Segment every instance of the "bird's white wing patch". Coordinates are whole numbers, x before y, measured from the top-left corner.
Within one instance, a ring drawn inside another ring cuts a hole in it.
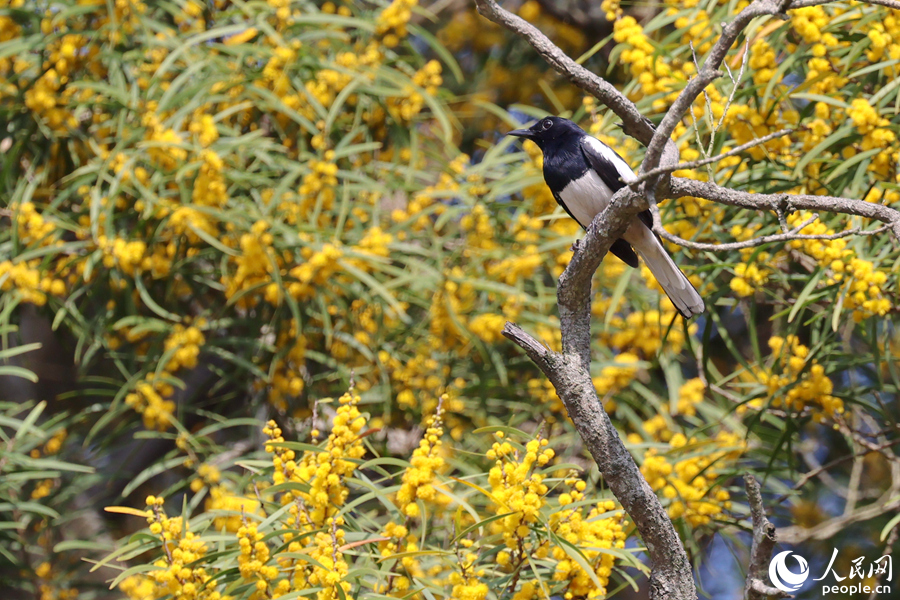
[[[626,161],[619,156],[614,150],[601,141],[589,135],[585,137],[584,141],[591,149],[613,165],[617,170],[622,181],[627,183],[633,181],[637,178],[635,174]]]
[[[577,221],[586,228],[597,214],[606,208],[613,194],[612,190],[608,187],[593,169],[589,169],[586,173],[578,179],[571,181],[559,194],[560,198]]]

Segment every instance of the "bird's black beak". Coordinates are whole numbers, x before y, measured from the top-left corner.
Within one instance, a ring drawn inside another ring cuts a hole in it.
[[[506,135],[525,138],[528,139],[534,139],[535,135],[535,132],[529,129],[517,129],[519,130],[514,130],[507,133]]]

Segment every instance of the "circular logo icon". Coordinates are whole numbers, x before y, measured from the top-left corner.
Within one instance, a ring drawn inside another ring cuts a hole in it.
[[[807,562],[801,555],[793,555],[800,567],[800,573],[795,573],[788,569],[786,562],[788,557],[793,553],[790,551],[784,551],[774,556],[770,563],[769,570],[769,577],[773,585],[777,588],[788,593],[795,592],[799,589],[809,576],[809,568]]]

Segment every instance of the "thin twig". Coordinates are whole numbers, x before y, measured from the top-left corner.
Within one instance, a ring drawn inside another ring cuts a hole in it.
[[[798,1],[791,2],[787,9],[795,9],[828,4],[838,1],[839,0],[796,0]],[[900,2],[893,0],[858,0],[863,4],[878,5],[888,7],[896,10],[900,10]]]
[[[793,491],[801,488],[812,479],[818,476],[822,473],[844,462],[854,459],[859,456],[864,456],[872,452],[878,452],[896,445],[900,444],[900,438],[881,444],[874,450],[865,449],[856,454],[849,454],[842,456],[836,458],[823,465],[819,465],[802,475],[792,487]],[[788,498],[790,494],[786,493],[776,499],[774,503],[779,504]]]
[[[714,244],[690,241],[672,234],[663,229],[653,228],[654,232],[664,239],[683,247],[704,251],[724,252],[755,247],[766,244],[799,240],[833,240],[858,235],[867,236],[879,234],[889,229],[888,225],[872,230],[863,230],[856,228],[832,234],[799,234],[795,232],[805,227],[816,219],[811,218],[793,231],[781,234],[775,234],[738,242]]]
[[[683,170],[693,169],[704,166],[708,164],[718,162],[724,159],[741,153],[751,148],[758,146],[767,142],[796,132],[799,129],[783,129],[778,131],[756,139],[736,147],[728,151],[715,156],[681,163],[674,165],[661,166],[649,172],[638,175],[636,179],[627,183],[631,186],[633,186],[655,176],[666,173]]]

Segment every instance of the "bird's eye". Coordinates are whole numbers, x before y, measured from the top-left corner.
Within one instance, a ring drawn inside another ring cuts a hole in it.
[[[551,120],[550,119],[546,119],[542,122],[541,127],[543,131],[545,131],[551,128],[553,124]]]

